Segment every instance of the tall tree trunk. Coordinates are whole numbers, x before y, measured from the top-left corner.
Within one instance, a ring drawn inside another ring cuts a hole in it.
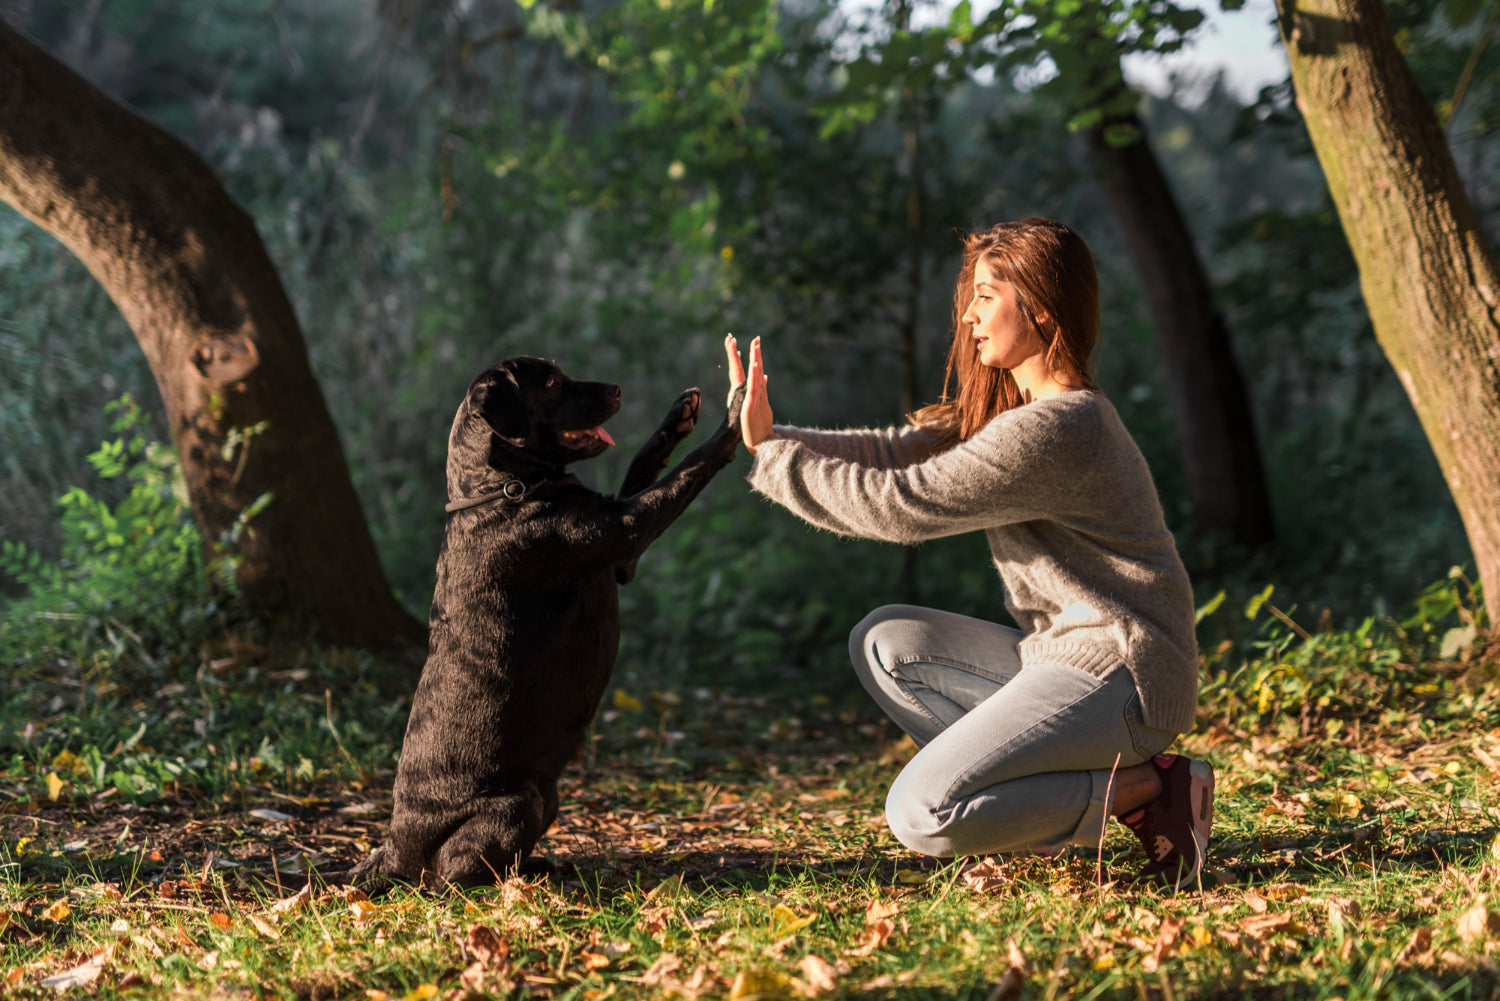
[[[1187,225],[1137,116],[1133,112],[1114,116],[1086,132],[1108,199],[1124,232],[1144,288],[1165,361],[1195,519],[1200,528],[1225,534],[1240,545],[1259,546],[1274,539],[1274,526],[1249,401],[1221,315],[1214,306],[1211,285]]]
[[[145,353],[160,389],[205,547],[211,547],[256,499],[269,492],[272,501],[237,535],[238,581],[247,609],[279,631],[310,633],[325,642],[385,647],[421,642],[422,628],[394,599],[378,561],[330,416],[311,370],[297,318],[251,219],[231,200],[203,161],[177,140],[111,99],[0,21],[0,196],[68,247],[90,270],[120,309]]]
[[[1488,248],[1431,105],[1421,91],[1397,47],[1380,0],[1282,0],[1280,24],[1300,108],[1359,269],[1362,291],[1377,337],[1419,416],[1465,525],[1484,587],[1490,623],[1500,623],[1500,273]]]

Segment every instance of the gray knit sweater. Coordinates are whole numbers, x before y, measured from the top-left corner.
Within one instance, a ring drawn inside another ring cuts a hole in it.
[[[748,478],[753,488],[816,526],[844,535],[909,544],[975,530],[984,530],[1005,589],[1007,606],[1025,636],[1018,648],[1023,663],[1066,664],[1101,677],[1122,666],[1134,677],[1147,725],[1182,733],[1194,725],[1198,676],[1192,595],[1188,577],[1169,533],[1147,465],[1111,403],[1102,394],[1073,390],[1001,413],[965,443],[939,452],[930,433],[914,428],[826,431],[781,426],[760,446]]]

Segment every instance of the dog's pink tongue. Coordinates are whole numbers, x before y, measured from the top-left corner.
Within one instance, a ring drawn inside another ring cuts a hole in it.
[[[602,426],[595,429],[595,434],[609,446],[613,446],[616,444]]]

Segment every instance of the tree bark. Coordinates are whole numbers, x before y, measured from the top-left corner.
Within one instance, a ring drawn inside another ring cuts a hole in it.
[[[239,534],[234,544],[240,593],[248,611],[280,633],[310,634],[323,642],[380,647],[421,643],[424,632],[390,592],[343,459],[341,446],[309,363],[299,323],[250,217],[233,202],[201,159],[175,138],[114,101],[0,21],[0,196],[69,248],[104,286],[135,334],[158,383],[206,551],[235,526],[240,513],[267,492],[273,499]]]
[[[1222,534],[1245,546],[1260,546],[1274,540],[1274,524],[1248,398],[1222,317],[1215,307],[1210,282],[1187,225],[1137,116],[1133,112],[1114,116],[1086,132],[1109,201],[1125,235],[1145,290],[1166,366],[1193,510],[1199,528]]]
[[[1290,61],[1297,99],[1359,269],[1362,292],[1380,345],[1397,373],[1428,436],[1469,536],[1491,624],[1500,623],[1500,277],[1431,104],[1421,91],[1397,47],[1381,0],[1281,0],[1280,30]]]

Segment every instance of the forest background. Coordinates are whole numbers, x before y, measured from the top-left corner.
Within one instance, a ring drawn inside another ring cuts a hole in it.
[[[1075,226],[1093,245],[1106,310],[1099,378],[1145,452],[1200,597],[1253,595],[1269,585],[1327,627],[1404,606],[1427,584],[1471,562],[1463,529],[1411,406],[1372,334],[1353,262],[1286,82],[1247,101],[1212,73],[1171,77],[1162,94],[1127,92],[1194,239],[1248,394],[1274,527],[1246,545],[1195,518],[1180,419],[1130,244],[1088,151],[1089,95],[1040,44],[1012,59],[959,60],[919,28],[982,19],[968,8],[721,2],[679,25],[658,4],[591,7],[334,1],[320,3],[10,2],[7,17],[102,88],[190,143],[256,221],[299,315],[387,576],[407,610],[424,619],[443,518],[446,428],[470,376],[514,353],[553,357],[571,374],[623,384],[625,407],[610,427],[623,446],[580,472],[607,491],[666,400],[692,384],[719,402],[721,334],[763,337],[775,362],[778,418],[816,426],[888,424],[940,392],[960,234],[999,219],[1045,214]],[[698,662],[770,669],[839,668],[842,633],[870,606],[913,599],[983,617],[1004,618],[1000,587],[979,538],[957,538],[906,551],[819,535],[753,497],[731,474],[720,478],[646,560],[637,584],[625,590],[624,676],[658,683]],[[100,481],[87,460],[118,416],[105,405],[126,393],[144,407],[150,437],[169,441],[149,369],[119,312],[88,272],[46,234],[9,210],[0,216],[0,494],[0,539],[56,561],[82,508],[56,502],[74,486],[108,508],[129,496],[128,477]],[[1496,66],[1476,4],[1407,2],[1388,7],[1399,45],[1437,109],[1485,232],[1495,232]],[[1190,46],[1201,15],[1168,5],[1146,52]],[[881,76],[902,36],[915,73]],[[11,562],[0,595],[24,595],[25,561]]]
[[[1340,173],[1283,81],[1246,96],[1210,72],[1131,89],[1119,66],[1193,47],[1203,12],[1164,1],[1015,0],[1003,6],[744,0],[483,3],[461,0],[0,0],[0,19],[184,142],[229,192],[208,217],[184,156],[129,163],[125,142],[82,169],[58,151],[93,154],[112,126],[98,104],[0,25],[0,75],[32,88],[0,92],[0,191],[20,203],[37,175],[65,181],[29,209],[63,231],[70,219],[47,199],[64,189],[97,213],[113,180],[190,181],[133,205],[137,256],[161,249],[152,226],[184,216],[211,247],[194,287],[240,277],[252,219],[294,310],[396,606],[371,602],[363,619],[409,637],[427,612],[443,525],[445,441],[472,375],[511,354],[539,354],[625,389],[612,452],[576,471],[606,492],[681,388],[702,386],[708,423],[723,414],[722,334],[765,338],[778,418],[811,425],[889,424],[939,394],[961,234],[999,219],[1051,215],[1083,233],[1099,262],[1106,322],[1098,376],[1145,453],[1197,592],[1203,673],[1198,722],[1179,749],[1214,759],[1220,791],[1209,868],[1193,894],[1158,897],[1120,880],[1139,867],[1139,848],[1113,824],[1098,852],[934,864],[895,845],[878,808],[893,773],[914,751],[863,696],[846,665],[846,630],[876,604],[907,599],[1003,621],[1002,592],[981,537],[959,537],[905,549],[819,534],[748,492],[742,456],[653,547],[622,594],[624,637],[613,688],[566,780],[560,820],[543,845],[560,879],[447,898],[274,897],[282,879],[347,865],[379,842],[418,659],[340,647],[254,615],[251,564],[301,567],[304,599],[337,586],[339,539],[303,536],[301,553],[270,553],[315,502],[248,490],[202,531],[202,485],[254,480],[290,453],[283,412],[235,423],[235,356],[151,372],[151,339],[125,322],[137,301],[17,212],[0,212],[0,994],[100,983],[220,996],[455,998],[522,988],[532,996],[1026,996],[1492,997],[1500,980],[1500,699],[1473,552],[1424,426],[1375,332],[1327,177]],[[1497,231],[1498,4],[1401,0],[1384,6],[1392,34],[1451,150],[1488,245]],[[1319,57],[1316,16],[1286,27],[1293,68]],[[212,448],[171,448],[171,431],[203,426],[222,436]],[[1454,330],[1437,324],[1432,354],[1461,359]],[[198,410],[173,412],[174,379],[194,384]],[[1497,425],[1477,418],[1457,430],[1482,441]],[[1395,276],[1431,302],[1427,274]],[[1283,45],[1263,6],[1265,46]]]

